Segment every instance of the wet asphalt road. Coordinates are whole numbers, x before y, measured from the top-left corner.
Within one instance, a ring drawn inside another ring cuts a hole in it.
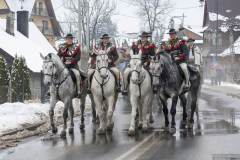
[[[115,113],[115,124],[113,133],[110,133],[105,136],[100,136],[96,135],[96,126],[91,123],[91,114],[87,114],[85,121],[86,127],[85,132],[81,132],[78,128],[79,122],[78,118],[75,119],[75,132],[74,137],[67,136],[67,140],[62,140],[56,136],[50,139],[44,139],[50,135],[46,135],[39,137],[33,137],[25,140],[16,147],[1,151],[0,152],[0,160],[129,160],[137,159],[146,160],[227,160],[240,158],[240,135],[239,131],[240,123],[240,113],[232,109],[225,107],[229,104],[220,98],[213,98],[208,95],[208,91],[204,91],[202,94],[199,105],[200,111],[200,121],[198,126],[196,123],[194,131],[189,131],[177,129],[176,134],[171,134],[164,132],[161,128],[163,125],[163,115],[158,113],[156,104],[154,107],[154,112],[155,122],[153,126],[153,131],[147,134],[142,134],[140,130],[136,137],[128,137],[127,132],[129,125],[131,108],[130,107],[127,99],[120,97],[117,106]],[[181,107],[178,106],[178,110],[176,118],[178,122],[181,120]],[[177,128],[179,125],[177,122]]]

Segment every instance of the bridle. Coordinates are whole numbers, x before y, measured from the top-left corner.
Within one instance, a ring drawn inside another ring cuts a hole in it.
[[[152,73],[150,72],[152,77],[155,77],[160,78],[161,77],[161,73],[157,74],[154,69]],[[156,64],[160,64],[162,62],[158,61],[154,60],[154,61],[149,62],[152,63],[156,65]]]
[[[102,100],[104,101],[106,99],[104,95],[104,91],[103,87],[109,82],[110,78],[108,70],[108,66],[103,66],[99,67],[98,64],[98,63],[97,61],[96,69],[99,74],[101,78],[101,80],[98,79],[95,75],[95,73],[93,76],[97,83],[100,85],[102,94]],[[102,77],[100,74],[100,73],[102,69],[106,69],[107,71],[107,75],[106,77]],[[107,53],[103,53],[105,54],[99,54],[97,55],[101,57],[101,60],[103,60],[103,56],[107,55]]]
[[[136,69],[131,69],[130,75],[133,75],[131,74],[135,72],[136,74],[137,72],[138,77],[138,81],[137,82],[130,79],[131,80],[133,84],[138,85],[140,96],[141,98],[141,87],[142,83],[144,80],[146,76],[147,75],[143,74],[142,70],[143,68],[141,65],[141,70],[140,71]],[[130,58],[133,59],[141,60],[141,58]]]
[[[60,74],[61,75],[66,69],[66,67],[63,68],[59,74],[54,74],[54,70],[56,67],[55,63],[53,61],[49,60],[44,60],[43,64],[44,62],[44,64],[47,63],[52,63],[53,65],[52,71],[51,75],[50,73],[44,73],[44,76],[49,76],[51,79],[52,83],[56,88],[58,100],[59,98],[60,100],[59,95],[59,89],[62,84],[67,80],[70,74],[68,70],[68,74],[64,77],[64,79],[60,81],[57,81],[57,77],[58,79]]]
[[[98,69],[95,69],[99,72],[97,73],[100,73],[102,69],[106,69],[107,71],[108,67],[107,66],[103,66],[99,67],[97,62],[96,68]],[[103,61],[103,56],[108,55],[106,54],[100,54],[97,56],[100,56]],[[108,76],[109,78],[108,73],[106,77],[102,77],[100,78],[106,79]]]

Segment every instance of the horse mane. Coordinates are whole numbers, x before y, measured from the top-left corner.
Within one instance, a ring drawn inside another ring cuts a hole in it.
[[[53,53],[49,53],[45,58],[46,58],[53,61],[55,65],[56,65],[60,67],[64,67],[64,65],[60,58],[57,54]]]
[[[164,53],[162,54],[161,54],[160,58],[162,65],[163,63],[163,68],[161,76],[161,80],[166,83],[167,82],[168,84],[175,83],[176,83],[177,79],[177,74],[176,72],[175,74],[176,70],[174,66],[173,62],[170,55],[167,54],[169,53]]]

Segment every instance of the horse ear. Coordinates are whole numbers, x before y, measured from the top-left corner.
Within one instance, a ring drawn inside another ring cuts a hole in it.
[[[43,61],[45,58],[42,54],[41,52],[40,54],[40,58],[41,57]]]

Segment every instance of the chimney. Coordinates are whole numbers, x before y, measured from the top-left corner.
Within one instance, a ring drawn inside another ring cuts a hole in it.
[[[14,35],[14,12],[13,14],[12,12],[8,14],[6,18],[6,32],[11,35]]]
[[[27,37],[29,36],[29,12],[27,11],[21,10],[23,11],[17,11],[17,30],[21,33]]]

